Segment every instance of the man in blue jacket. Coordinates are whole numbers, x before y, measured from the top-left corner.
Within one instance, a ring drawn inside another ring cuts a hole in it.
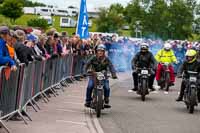
[[[9,53],[6,45],[6,41],[8,37],[9,33],[9,28],[6,26],[0,26],[0,66],[4,65],[5,66],[9,66],[12,68],[10,69],[15,71],[17,68],[15,63],[14,60],[11,59],[9,55]]]

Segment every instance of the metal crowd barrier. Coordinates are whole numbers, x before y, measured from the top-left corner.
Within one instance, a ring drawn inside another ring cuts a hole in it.
[[[18,81],[15,79],[18,79],[19,73],[19,69],[15,72],[11,72],[9,77],[8,78],[7,80],[6,77],[6,72],[10,71],[9,69],[11,68],[4,67],[2,68],[1,69],[1,77],[0,81],[1,79],[0,86],[0,107],[1,115],[3,116],[7,115],[11,115],[16,108],[17,91]]]
[[[70,54],[63,57],[48,60],[44,61],[39,61],[29,62],[28,66],[25,66],[25,64],[20,64],[16,72],[11,72],[8,70],[11,68],[5,67],[0,67],[0,114],[1,112],[0,121],[0,125],[4,127],[9,133],[9,131],[5,126],[2,121],[4,119],[10,120],[9,119],[15,116],[19,116],[23,119],[26,124],[28,124],[23,115],[27,116],[30,121],[32,121],[30,117],[26,111],[26,107],[29,103],[37,113],[35,105],[40,109],[35,100],[34,99],[40,95],[47,103],[48,99],[45,93],[47,90],[51,90],[55,96],[55,91],[51,89],[58,85],[63,81],[67,79],[81,75],[82,64],[83,58],[77,55]],[[9,77],[9,72],[11,73]]]

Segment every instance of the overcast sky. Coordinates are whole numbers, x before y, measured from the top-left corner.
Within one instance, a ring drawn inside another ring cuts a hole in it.
[[[104,7],[108,7],[110,4],[115,3],[121,3],[122,5],[126,5],[127,3],[131,1],[132,0],[87,0],[87,5],[88,9],[93,8]],[[80,4],[80,0],[31,0],[34,1],[40,2],[50,5],[55,5],[59,7],[66,7],[70,5],[72,5],[77,7],[81,6],[78,4]]]

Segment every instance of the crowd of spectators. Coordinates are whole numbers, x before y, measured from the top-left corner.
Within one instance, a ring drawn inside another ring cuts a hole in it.
[[[65,56],[66,54],[70,54],[72,53],[76,55],[79,55],[83,57],[89,55],[93,55],[95,52],[95,47],[100,44],[104,43],[108,41],[108,37],[106,38],[101,35],[102,34],[98,35],[97,34],[91,35],[89,39],[85,40],[86,39],[80,39],[78,35],[72,34],[70,37],[67,32],[63,32],[59,33],[53,28],[46,32],[46,33],[41,30],[30,28],[26,28],[16,27],[12,29],[10,29],[6,26],[0,26],[0,66],[4,65],[6,66],[10,66],[12,70],[16,70],[19,63],[25,63],[27,66],[29,62],[31,62],[35,60],[39,61],[46,60],[51,58],[55,58]]]
[[[96,46],[100,44],[105,44],[108,50],[115,44],[123,46],[127,45],[132,46],[125,49],[131,50],[135,53],[139,47],[140,43],[144,41],[149,42],[151,50],[156,50],[156,44],[159,44],[157,49],[161,49],[162,41],[157,41],[159,40],[154,41],[150,40],[128,38],[122,37],[117,39],[117,36],[115,34],[111,35],[95,34],[90,34],[90,38],[86,40],[84,39],[80,39],[79,35],[74,34],[70,35],[66,32],[62,32],[60,33],[55,30],[57,29],[52,28],[46,32],[38,29],[28,28],[15,27],[12,29],[10,29],[6,26],[0,26],[0,66],[4,65],[6,66],[10,66],[12,70],[16,70],[19,63],[25,63],[27,66],[30,61],[38,60],[39,61],[65,56],[67,54],[72,54],[79,55],[83,57],[94,54]],[[171,40],[170,42],[172,45],[174,50],[181,48],[186,49],[191,48],[200,49],[200,42],[194,42],[175,40]]]

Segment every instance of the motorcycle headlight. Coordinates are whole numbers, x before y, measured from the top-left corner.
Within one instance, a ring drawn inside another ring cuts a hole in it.
[[[97,76],[98,81],[99,80],[103,80],[104,78],[104,76]]]
[[[100,80],[104,80],[105,78],[105,77],[102,73],[98,73],[97,75],[97,79]]]

